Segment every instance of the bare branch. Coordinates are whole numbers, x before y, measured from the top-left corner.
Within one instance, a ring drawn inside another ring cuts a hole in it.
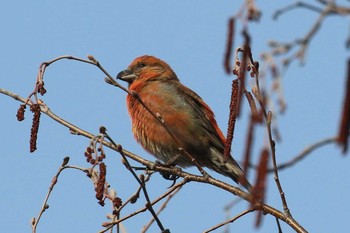
[[[319,16],[313,25],[305,36],[288,43],[281,43],[274,41],[270,42],[270,46],[273,48],[270,53],[275,56],[276,55],[285,54],[291,51],[295,46],[300,46],[292,55],[282,60],[284,66],[288,66],[294,59],[298,59],[303,65],[305,61],[305,55],[309,46],[310,42],[320,28],[323,22],[326,17],[332,15],[337,15],[344,16],[350,14],[350,8],[348,7],[340,6],[335,3],[335,1],[319,1],[323,6],[323,8],[316,7],[310,4],[299,1],[295,3],[285,7],[279,10],[273,15],[276,20],[280,15],[297,8],[305,8],[319,13]]]
[[[57,184],[58,178],[63,170],[68,168],[75,169],[82,171],[86,173],[89,172],[87,171],[89,170],[74,166],[68,166],[67,164],[69,160],[69,157],[65,157],[55,176],[53,178],[50,187],[49,185],[49,190],[46,196],[37,218],[32,218],[32,223],[31,221],[32,227],[32,233],[35,233],[39,222],[45,210],[49,209],[49,205],[47,204],[50,196],[56,184]]]
[[[348,60],[347,69],[347,76],[346,87],[344,95],[342,112],[341,119],[338,132],[338,139],[337,141],[340,147],[342,147],[343,154],[347,153],[348,147],[348,141],[350,126],[350,60]]]
[[[157,215],[158,215],[165,209],[167,205],[174,196],[180,191],[183,186],[184,185],[178,186],[173,193],[169,194],[167,198],[164,202],[160,207],[158,211],[157,210]],[[154,221],[154,217],[149,223],[144,226],[141,232],[144,233],[146,232],[153,223]]]
[[[230,223],[232,223],[238,219],[251,212],[255,211],[255,209],[254,208],[250,208],[246,210],[237,215],[230,219],[213,227],[208,230],[203,232],[204,233],[208,233],[213,231],[217,229]]]
[[[115,221],[106,223],[104,224],[106,228],[103,230],[99,231],[99,233],[104,233],[106,232],[114,226],[130,218],[147,210],[147,207],[144,207],[126,216]],[[162,195],[157,198],[150,203],[153,205],[154,205],[166,197],[168,197],[172,193],[184,185],[189,181],[185,179],[179,183],[175,185],[170,189]]]
[[[124,154],[121,146],[116,144],[111,137],[107,134],[106,130],[103,131],[105,132],[103,132],[108,140],[112,143],[113,146],[118,149],[118,151],[122,157],[123,159],[123,163],[126,167],[131,173],[135,179],[139,184],[141,188],[146,199],[146,203],[145,205],[150,212],[157,223],[161,231],[163,232],[166,230],[165,229],[162,224],[154,210],[146,188],[146,185],[144,175],[142,175],[139,177],[137,176],[135,172],[132,168],[127,158]]]
[[[326,138],[314,143],[315,144],[310,145],[305,148],[297,155],[291,160],[287,162],[279,164],[277,167],[278,170],[284,169],[295,165],[295,164],[299,162],[307,156],[317,149],[321,147],[329,144],[334,143],[337,141],[337,136],[334,137]],[[269,172],[273,171],[273,168],[269,168],[268,170]]]

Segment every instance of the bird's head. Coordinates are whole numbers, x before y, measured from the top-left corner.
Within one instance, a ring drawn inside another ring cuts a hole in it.
[[[121,80],[125,81],[129,83],[129,87],[135,82],[145,83],[146,82],[160,80],[178,80],[176,75],[169,65],[165,62],[157,58],[152,56],[145,55],[137,58],[131,63],[127,69],[122,71],[118,73],[117,78]]]

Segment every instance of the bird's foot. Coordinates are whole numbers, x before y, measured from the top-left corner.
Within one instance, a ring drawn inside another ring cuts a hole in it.
[[[160,175],[161,174],[164,179],[173,181],[172,185],[167,188],[170,188],[175,185],[176,181],[179,177],[180,176],[175,175],[170,172],[163,171],[159,171]],[[164,167],[171,168],[171,167],[174,168],[181,170],[180,168],[176,167],[176,165],[174,164],[169,164],[167,163],[165,164],[157,160],[155,162],[156,164]]]

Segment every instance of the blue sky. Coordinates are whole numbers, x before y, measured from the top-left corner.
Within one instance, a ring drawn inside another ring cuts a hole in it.
[[[136,57],[145,54],[154,55],[168,62],[183,83],[198,93],[212,107],[222,131],[226,130],[231,78],[224,73],[222,62],[226,39],[227,20],[240,8],[240,1],[155,1],[75,1],[6,1],[0,9],[1,49],[0,63],[2,68],[0,87],[26,97],[33,89],[38,68],[41,62],[63,55],[82,57],[92,53],[113,76],[123,69]],[[297,62],[293,63],[283,78],[284,92],[288,107],[286,113],[278,118],[278,124],[283,140],[276,145],[278,162],[288,161],[310,144],[325,138],[333,136],[337,133],[345,81],[346,61],[348,54],[344,45],[348,35],[348,22],[343,18],[335,16],[326,19],[310,46],[304,67]],[[29,136],[31,124],[31,117],[28,108],[25,122],[18,123],[15,116],[19,103],[1,94],[0,99],[2,133],[0,137],[2,151],[0,225],[4,232],[30,232],[30,219],[38,214],[52,178],[65,156],[71,156],[70,164],[87,167],[83,154],[89,142],[85,138],[70,135],[67,129],[43,115],[41,119],[37,152],[29,154]],[[97,133],[100,125],[106,126],[110,135],[125,148],[146,158],[153,160],[133,139],[125,102],[125,93],[104,83],[104,76],[97,68],[73,61],[60,61],[48,67],[44,83],[48,92],[42,99],[59,116],[92,133]],[[337,146],[331,145],[321,148],[293,167],[279,173],[293,217],[310,232],[340,232],[347,227],[349,203],[345,200],[350,196],[349,171],[349,156],[343,156]],[[37,232],[96,232],[102,229],[101,223],[106,221],[105,215],[111,211],[109,206],[101,208],[97,203],[91,182],[81,173],[69,169],[62,174],[49,202],[50,208],[45,212]],[[185,186],[170,203],[160,217],[165,226],[175,232],[201,232],[224,220],[225,214],[222,208],[236,197],[207,185],[191,183]],[[287,41],[304,36],[318,15],[301,8],[287,13],[276,22],[271,19],[272,13],[290,1],[257,1],[263,12],[261,22],[249,24],[254,58],[260,61],[259,55],[268,49],[267,41],[272,39]],[[107,150],[108,181],[122,199],[126,199],[136,190],[137,184],[129,176],[120,162],[120,155]],[[233,148],[234,157],[238,160],[243,152],[247,121],[241,118],[237,123]],[[233,232],[256,232],[253,226],[255,215],[251,214],[230,225]],[[138,232],[151,217],[147,212],[123,223],[127,232]],[[155,174],[149,188],[152,200],[167,190],[169,183]],[[275,184],[271,175],[268,186],[267,203],[277,208],[282,208]],[[259,232],[277,232],[275,220],[267,215]],[[254,150],[255,158],[263,144],[264,128],[259,131]],[[232,211],[232,216],[247,208],[247,203],[241,201]],[[144,204],[140,202],[126,209],[124,214],[134,211]],[[293,232],[287,225],[282,224],[284,232]],[[237,34],[235,47],[243,41]],[[150,232],[159,232],[154,225]],[[246,103],[243,109],[247,115],[248,109]],[[214,177],[222,177],[211,172]]]

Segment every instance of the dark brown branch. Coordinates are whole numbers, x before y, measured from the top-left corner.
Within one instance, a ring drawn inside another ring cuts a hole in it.
[[[235,23],[235,19],[234,18],[230,18],[228,24],[227,40],[226,45],[224,60],[224,67],[227,74],[230,74],[232,70],[231,58],[232,56],[232,48],[234,43],[233,39],[234,40]]]
[[[282,228],[280,222],[278,218],[275,218],[278,229],[278,233],[283,233]]]
[[[244,43],[243,48],[238,48],[236,54],[236,59],[235,64],[238,68],[234,69],[233,73],[238,76],[239,84],[239,88],[237,104],[238,104],[237,109],[237,116],[241,115],[240,114],[242,102],[242,97],[245,90],[246,90],[245,85],[245,81],[246,73],[248,65],[248,58],[251,58],[250,41],[250,37],[248,33],[246,28],[245,28],[242,33],[242,34],[244,38]],[[241,61],[238,60],[238,52],[242,52],[243,53]]]
[[[348,139],[350,127],[350,59],[348,60],[347,69],[347,77],[345,93],[343,103],[342,113],[341,118],[337,142],[342,148],[342,150],[344,154],[347,152],[348,148]]]

